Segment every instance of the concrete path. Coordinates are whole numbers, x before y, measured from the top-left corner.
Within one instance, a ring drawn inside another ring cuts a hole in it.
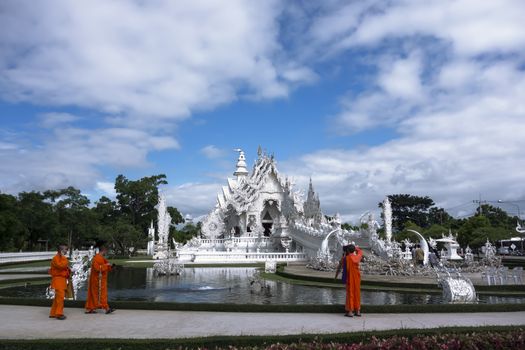
[[[406,328],[431,328],[449,326],[525,325],[525,312],[496,313],[420,314],[371,314],[358,318],[346,318],[338,314],[268,313],[236,313],[134,310],[119,310],[110,315],[101,314],[85,315],[81,309],[66,309],[67,320],[63,321],[48,318],[49,308],[40,307],[0,305],[0,319],[4,320],[0,326],[0,339],[76,338],[134,338],[138,339],[199,337],[217,335],[283,335],[313,333],[324,333],[357,332],[365,330],[384,330]]]

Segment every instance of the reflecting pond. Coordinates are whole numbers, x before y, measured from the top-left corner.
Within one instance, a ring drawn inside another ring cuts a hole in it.
[[[269,288],[262,292],[257,293],[253,292],[250,283],[256,270],[255,268],[186,268],[181,276],[163,276],[155,277],[152,268],[127,268],[123,267],[111,272],[108,280],[109,300],[159,301],[167,302],[208,303],[271,304],[344,304],[345,292],[343,288],[327,288],[296,285],[275,281],[265,281]],[[387,304],[433,304],[442,302],[441,294],[430,294],[370,291],[362,291],[362,304],[382,305]],[[45,298],[46,285],[29,285],[25,287],[13,287],[0,289],[0,296],[35,297]],[[488,296],[482,295],[479,301],[483,303],[525,303],[525,297],[510,297]],[[86,286],[79,291],[78,300],[86,300]]]

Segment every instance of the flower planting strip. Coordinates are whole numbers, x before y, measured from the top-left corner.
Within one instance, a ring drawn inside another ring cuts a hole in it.
[[[342,347],[330,347],[330,345],[368,343],[374,339],[384,339],[387,343],[389,339],[403,337],[410,339],[427,336],[454,339],[461,337],[481,337],[486,338],[488,348],[492,348],[491,340],[499,335],[514,339],[517,345],[522,343],[524,328],[497,326],[490,326],[488,327],[451,327],[428,329],[405,329],[382,331],[372,331],[349,333],[325,334],[310,334],[275,336],[221,336],[175,339],[57,339],[23,340],[3,340],[0,344],[0,350],[27,350],[31,349],[46,350],[69,350],[73,348],[85,349],[126,350],[130,349],[137,350],[146,349],[150,350],[181,349],[241,349],[245,347],[256,347],[260,349],[283,349],[288,348],[279,345],[296,344],[295,349],[320,349],[323,343],[325,349],[334,349]],[[449,347],[442,347],[443,350]]]

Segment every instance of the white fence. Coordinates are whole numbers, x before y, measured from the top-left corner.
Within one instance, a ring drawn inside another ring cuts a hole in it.
[[[48,260],[52,259],[56,252],[52,251],[50,252],[27,252],[5,253],[0,253],[0,264],[35,261]]]
[[[233,244],[243,244],[250,243],[248,244],[263,243],[269,242],[272,240],[268,237],[260,237],[262,238],[254,237],[231,237],[233,238],[221,239],[196,239],[202,245],[224,245],[231,242]]]
[[[246,263],[272,261],[280,262],[299,261],[306,261],[307,257],[306,254],[298,252],[274,252],[270,253],[254,252],[219,252],[196,251],[192,252],[179,252],[179,260],[183,263],[190,262],[201,263]]]

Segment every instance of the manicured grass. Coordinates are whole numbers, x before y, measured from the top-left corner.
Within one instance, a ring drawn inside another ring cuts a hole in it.
[[[325,334],[309,334],[274,336],[220,336],[178,339],[78,339],[4,340],[0,345],[0,349],[12,350],[19,349],[58,350],[76,348],[85,349],[126,350],[130,349],[137,350],[146,349],[150,350],[187,349],[229,349],[253,347],[265,349],[273,346],[282,349],[283,347],[276,344],[293,344],[295,349],[319,349],[323,346],[342,344],[368,343],[375,339],[386,339],[398,337],[404,337],[411,339],[418,337],[432,336],[442,338],[447,336],[452,338],[457,336],[466,335],[470,337],[490,337],[498,334],[510,337],[518,344],[522,343],[523,328],[491,326],[493,327],[453,327],[429,329],[405,329],[382,331],[373,331],[349,333]]]

